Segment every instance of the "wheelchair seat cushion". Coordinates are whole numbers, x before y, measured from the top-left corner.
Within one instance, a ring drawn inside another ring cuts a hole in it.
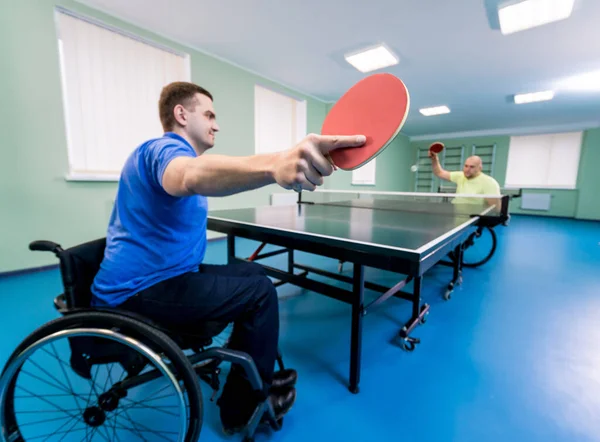
[[[183,349],[207,347],[212,344],[212,338],[224,331],[228,324],[219,322],[200,322],[196,327],[185,327],[178,325],[162,323],[157,322],[135,312],[121,308],[102,307],[95,310],[102,310],[116,312],[120,314],[145,323],[163,332],[176,342],[179,347]]]

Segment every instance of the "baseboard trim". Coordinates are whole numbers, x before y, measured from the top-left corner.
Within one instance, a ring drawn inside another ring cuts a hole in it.
[[[208,237],[207,240],[207,242],[211,242],[220,241],[228,238],[226,234],[216,234],[216,235]]]
[[[518,217],[541,218],[548,218],[568,220],[576,221],[581,222],[587,222],[596,223],[600,222],[600,219],[577,218],[577,217],[570,215],[551,214],[545,213],[539,212],[541,213],[531,213],[511,212],[510,215],[512,217]]]
[[[29,268],[14,270],[12,271],[0,272],[0,278],[7,277],[17,276],[22,275],[42,272],[57,269],[59,266],[59,264],[51,264],[51,265]]]

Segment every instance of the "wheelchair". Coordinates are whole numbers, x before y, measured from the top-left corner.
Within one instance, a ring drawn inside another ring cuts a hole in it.
[[[8,358],[0,377],[0,442],[28,442],[34,440],[77,440],[144,441],[163,440],[197,442],[203,425],[204,407],[200,379],[213,389],[212,401],[219,389],[219,376],[223,362],[240,365],[261,401],[241,434],[245,442],[253,442],[259,425],[281,430],[283,418],[277,419],[265,392],[257,368],[248,354],[227,348],[227,344],[213,345],[215,337],[226,334],[229,324],[203,324],[201,332],[167,328],[135,313],[115,308],[92,307],[90,287],[103,259],[106,239],[100,238],[66,249],[51,241],[34,241],[28,246],[31,251],[53,252],[59,260],[59,266],[64,292],[54,299],[54,305],[61,316],[42,325],[26,337]],[[277,361],[280,369],[284,369],[280,352]]]
[[[462,267],[473,268],[479,267],[487,263],[494,256],[498,243],[497,235],[495,229],[498,225],[508,226],[510,221],[511,217],[508,213],[508,206],[503,208],[501,216],[483,217],[481,222],[477,226],[476,230],[469,235],[462,246],[463,258]],[[501,194],[507,196],[508,201],[522,197],[522,189],[503,189]],[[450,187],[438,186],[438,193],[453,192],[454,187]],[[454,253],[450,252],[448,256],[452,262],[457,259]]]
[[[462,245],[463,253],[462,267],[475,268],[481,266],[489,261],[494,254],[497,248],[497,235],[493,226],[485,225],[479,225],[474,232],[470,234]],[[449,258],[452,260],[458,259],[453,252],[449,252]]]

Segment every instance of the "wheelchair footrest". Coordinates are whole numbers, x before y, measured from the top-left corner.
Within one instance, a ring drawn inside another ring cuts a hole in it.
[[[258,405],[247,426],[244,433],[245,433],[244,441],[253,441],[255,433],[259,429],[267,429],[269,428],[275,431],[279,431],[282,427],[283,417],[277,419],[269,401],[266,399]]]

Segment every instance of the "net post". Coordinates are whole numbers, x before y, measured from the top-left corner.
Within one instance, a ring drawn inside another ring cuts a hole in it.
[[[508,213],[508,207],[509,199],[508,195],[502,195],[501,200],[501,215],[505,217]]]

